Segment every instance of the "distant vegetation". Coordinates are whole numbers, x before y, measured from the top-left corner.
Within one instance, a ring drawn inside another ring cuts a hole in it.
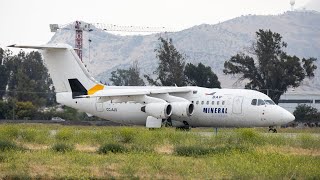
[[[55,99],[54,90],[52,86],[52,81],[50,77],[46,68],[44,67],[42,57],[40,53],[35,51],[28,53],[21,51],[16,55],[12,55],[12,52],[8,50],[4,50],[0,49],[0,57],[2,61],[2,65],[0,67],[0,72],[1,76],[0,83],[0,99],[4,98],[10,100],[22,102],[31,102],[31,104],[38,107],[49,106],[55,104]]]
[[[144,86],[145,84],[143,80],[140,76],[140,70],[136,61],[133,64],[128,70],[124,69],[117,69],[116,71],[112,71],[111,73],[111,77],[109,80],[116,86]]]
[[[200,63],[196,66],[191,63],[185,64],[185,56],[178,51],[175,47],[172,39],[167,39],[160,37],[158,46],[155,50],[158,61],[158,66],[152,75],[144,75],[144,76],[150,85],[163,86],[183,86],[190,85],[211,88],[221,88],[220,83],[216,74],[212,70],[210,66],[206,66]],[[134,65],[128,69],[130,70],[121,69],[111,72],[111,77],[109,80],[115,85],[121,85],[138,86],[145,85],[140,75],[140,71],[137,65]],[[155,79],[151,78],[155,75]]]
[[[301,104],[299,105],[298,105],[293,113],[295,117],[295,121],[300,122],[320,123],[320,114],[317,109],[311,106],[305,104]]]
[[[229,60],[224,63],[224,68],[223,72],[226,74],[238,74],[241,76],[238,81],[246,80],[250,81],[246,84],[245,88],[252,89],[256,89],[265,93],[268,94],[273,101],[278,104],[281,95],[285,93],[289,87],[298,87],[306,77],[314,77],[314,71],[318,68],[314,64],[315,58],[311,58],[307,59],[303,58],[301,59],[294,55],[292,56],[288,55],[284,50],[288,44],[282,41],[282,37],[279,33],[273,32],[270,30],[261,30],[256,32],[256,41],[251,48],[249,52],[244,53],[242,52],[232,56]]]
[[[54,86],[46,68],[43,64],[43,60],[41,54],[38,52],[33,51],[29,53],[25,53],[24,51],[20,51],[17,55],[12,55],[11,50],[4,50],[0,48],[0,115],[0,119],[37,119],[46,120],[51,118],[57,116],[70,120],[76,120],[88,118],[84,113],[80,113],[71,108],[63,107],[58,109],[55,99]]]
[[[150,131],[142,127],[93,127],[32,124],[0,124],[0,179],[129,179],[133,178],[138,179],[320,179],[320,168],[320,148],[319,129],[280,129],[278,134],[265,134],[266,129],[220,129],[216,136],[212,130],[209,135],[210,129],[196,128],[189,132],[176,131],[172,128],[165,128],[154,131]],[[281,132],[292,132],[297,134],[288,135]]]

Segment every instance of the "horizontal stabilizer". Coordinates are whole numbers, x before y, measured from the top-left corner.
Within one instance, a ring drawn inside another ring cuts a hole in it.
[[[69,49],[71,48],[72,50],[72,47],[66,44],[49,44],[36,46],[30,45],[18,45],[14,44],[7,47],[20,48],[36,49],[42,49],[40,50],[49,49]]]

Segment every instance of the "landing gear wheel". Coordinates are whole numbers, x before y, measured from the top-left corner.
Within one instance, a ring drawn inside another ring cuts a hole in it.
[[[184,125],[185,126],[177,127],[176,130],[190,131],[191,130],[191,126],[185,121],[183,121]]]
[[[172,127],[172,121],[170,116],[169,118],[165,120],[164,118],[163,121],[164,127]]]
[[[273,133],[277,133],[277,132],[276,128],[275,128],[271,126],[269,128],[269,132],[272,131]]]
[[[184,126],[180,127],[177,127],[176,130],[186,131],[190,131],[191,129],[191,127],[189,126]]]

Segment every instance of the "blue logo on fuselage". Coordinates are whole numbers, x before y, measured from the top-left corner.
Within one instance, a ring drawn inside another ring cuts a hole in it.
[[[203,108],[203,113],[207,113],[220,114],[227,114],[227,108]]]

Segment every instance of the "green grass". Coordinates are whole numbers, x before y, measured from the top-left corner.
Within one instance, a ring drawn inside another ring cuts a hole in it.
[[[51,149],[54,151],[59,152],[66,153],[64,152],[72,151],[74,150],[74,146],[69,144],[61,143],[57,143],[53,145]]]
[[[0,152],[12,150],[20,150],[23,149],[15,144],[15,143],[8,140],[0,140]]]
[[[142,127],[119,127],[69,126],[34,124],[0,124],[0,148],[5,147],[0,152],[0,179],[320,179],[320,142],[317,130],[310,129],[310,133],[306,130],[297,129],[297,134],[293,136],[285,135],[289,130],[279,129],[279,132],[284,132],[285,134],[264,134],[268,130],[259,129],[220,129],[216,136],[211,128],[195,128],[191,132],[177,131],[172,128],[164,128],[159,130],[151,131]],[[211,131],[213,135],[201,135],[205,132]],[[291,133],[295,133],[294,129],[290,129]]]
[[[109,153],[122,153],[127,151],[127,150],[123,145],[119,144],[115,144],[107,143],[109,144],[105,144],[101,146],[98,150],[98,153],[106,154]]]

